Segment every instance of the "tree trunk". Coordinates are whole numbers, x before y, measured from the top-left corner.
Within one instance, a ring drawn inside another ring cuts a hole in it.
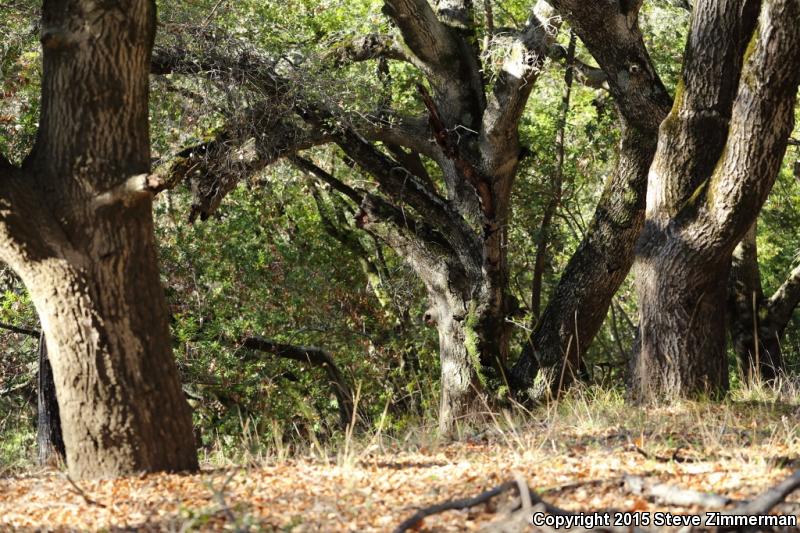
[[[765,2],[759,19],[758,2],[705,0],[696,4],[679,92],[672,112],[661,126],[658,150],[649,174],[646,227],[637,249],[636,284],[639,296],[641,348],[632,368],[632,396],[643,400],[723,393],[729,384],[725,344],[725,301],[731,254],[753,224],[775,180],[793,124],[793,112],[800,73],[800,6],[793,0]]]
[[[482,386],[481,354],[476,329],[477,323],[474,306],[470,313],[469,304],[455,295],[434,297],[439,344],[441,371],[440,385],[441,389],[439,420],[439,432],[447,437],[456,433],[458,421],[464,422],[466,417],[473,413],[480,402],[479,396]]]
[[[643,224],[648,170],[655,152],[658,126],[670,109],[670,98],[659,77],[645,47],[638,21],[638,9],[642,3],[588,2],[577,0],[553,0],[552,4],[572,27],[600,65],[620,115],[621,138],[615,171],[605,186],[588,232],[570,259],[537,324],[512,371],[512,385],[525,396],[538,397],[543,391],[566,387],[579,371],[584,354],[602,325],[614,295],[627,276],[634,259],[634,248]],[[546,374],[542,389],[532,387],[540,369]]]
[[[728,296],[729,326],[731,340],[743,376],[746,381],[752,381],[756,375],[767,381],[773,380],[784,367],[779,334],[772,326],[768,306],[763,294],[760,276],[756,239],[756,228],[754,224],[734,251],[733,256]]]
[[[0,159],[0,168],[10,175],[1,180],[0,193],[9,207],[0,216],[0,256],[18,273],[29,289],[45,332],[58,400],[69,472],[74,479],[108,477],[146,471],[197,469],[197,462],[189,408],[183,395],[171,348],[166,303],[160,284],[152,220],[148,110],[149,63],[155,30],[155,2],[127,0],[111,4],[81,0],[44,2],[41,38],[44,50],[40,128],[34,150],[19,169]]]
[[[62,433],[60,418],[52,369],[48,356],[44,334],[39,334],[38,363],[39,368],[37,393],[38,397],[37,437],[38,451],[38,461],[40,466],[55,465],[64,460],[66,456]]]
[[[634,357],[630,377],[630,385],[635,397],[642,399],[653,399],[707,395],[716,396],[728,389],[728,366],[725,338],[725,314],[719,303],[726,299],[729,262],[724,258],[718,258],[716,263],[698,261],[689,248],[683,248],[677,243],[669,243],[646,263],[641,263],[637,271],[637,283],[640,289],[640,340],[638,357]],[[694,354],[688,358],[682,354]]]

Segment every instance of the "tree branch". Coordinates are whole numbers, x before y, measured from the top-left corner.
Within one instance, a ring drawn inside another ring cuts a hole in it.
[[[354,409],[353,394],[351,387],[339,369],[331,355],[321,348],[298,346],[280,343],[262,337],[252,336],[243,339],[240,344],[248,349],[270,354],[302,363],[323,368],[327,375],[338,404],[340,417],[340,425],[345,428],[352,422]]]
[[[371,33],[360,37],[335,44],[328,54],[334,61],[334,67],[338,68],[347,63],[360,62],[383,58],[413,63],[412,59],[407,55],[401,44],[397,42],[396,38],[386,34]]]
[[[484,84],[477,46],[474,41],[475,31],[471,7],[463,0],[443,0],[438,3],[439,16],[435,13],[427,0],[384,0],[383,12],[393,20],[400,30],[405,43],[421,62],[419,66],[430,82],[438,98],[448,104],[448,119],[455,123],[467,118],[469,123],[463,125],[476,130],[485,105]]]
[[[800,77],[800,3],[789,0],[764,3],[759,27],[750,46],[751,52],[746,55],[737,94],[733,105],[729,132],[725,148],[715,165],[707,186],[706,202],[708,207],[698,219],[698,223],[714,229],[714,240],[719,246],[710,253],[719,253],[719,249],[730,247],[729,254],[752,224],[753,212],[757,214],[767,197],[778,174],[793,125],[794,109]]]
[[[325,183],[351,200],[358,205],[362,202],[364,193],[363,191],[357,191],[318,166],[311,161],[298,155],[292,155],[287,158],[298,168],[315,176],[316,178]]]
[[[41,335],[41,331],[32,329],[30,328],[22,327],[4,323],[0,323],[0,329],[10,331],[14,333],[21,334],[37,338]]]
[[[383,11],[388,16],[396,23],[403,37],[405,43],[416,57],[420,59],[429,71],[447,71],[453,67],[447,63],[445,58],[451,58],[456,57],[459,51],[459,46],[453,35],[445,25],[440,21],[427,0],[385,0]]]
[[[787,278],[769,299],[767,303],[769,321],[780,333],[785,329],[795,309],[800,303],[800,264],[792,270]]]
[[[554,12],[544,0],[539,0],[529,18],[524,29],[511,37],[506,45],[506,58],[499,72],[483,118],[481,137],[481,150],[484,160],[488,162],[490,167],[502,167],[511,155],[515,161],[519,151],[516,132],[519,120],[524,110],[537,78],[541,71],[548,54],[549,48],[557,35],[561,20],[554,17]],[[498,35],[494,42],[500,42],[502,37]]]

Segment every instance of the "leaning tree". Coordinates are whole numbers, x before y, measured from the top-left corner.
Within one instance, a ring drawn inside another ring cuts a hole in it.
[[[0,156],[0,258],[17,272],[29,290],[42,323],[54,377],[69,471],[74,478],[105,477],[144,471],[196,469],[197,463],[190,415],[171,350],[166,303],[159,279],[151,210],[150,143],[148,125],[148,76],[156,23],[155,1],[123,0],[114,3],[83,0],[48,0],[43,3],[41,26],[43,68],[40,123],[34,148],[19,167]]]
[[[433,6],[426,0],[385,0],[383,11],[392,23],[392,32],[368,34],[337,43],[326,56],[333,67],[372,61],[385,89],[377,95],[375,108],[355,113],[343,108],[334,87],[310,83],[301,58],[280,58],[235,39],[221,39],[222,32],[198,29],[190,41],[185,32],[158,49],[154,58],[154,73],[200,75],[224,87],[235,81],[257,94],[207,141],[184,150],[169,168],[166,187],[185,178],[194,193],[192,216],[209,217],[242,176],[258,172],[278,159],[318,145],[336,144],[346,162],[373,179],[372,185],[355,189],[325,172],[325,181],[358,205],[357,224],[384,241],[410,264],[426,287],[431,306],[428,316],[438,327],[442,371],[440,429],[449,433],[457,419],[473,410],[489,374],[520,389],[528,389],[541,366],[559,366],[565,352],[578,361],[601,326],[613,296],[632,264],[634,244],[642,224],[647,170],[655,150],[657,126],[670,108],[670,99],[649,58],[637,21],[640,2],[585,9],[581,2],[553,2],[597,59],[600,69],[577,62],[571,63],[581,78],[597,85],[607,82],[620,112],[623,135],[616,169],[605,186],[589,231],[569,264],[523,356],[511,374],[504,372],[509,359],[509,319],[518,306],[508,290],[508,227],[511,214],[511,193],[524,151],[518,129],[536,81],[548,56],[562,60],[569,55],[555,40],[560,18],[545,1],[536,3],[524,28],[493,28],[490,13],[479,22],[470,0],[443,0]],[[405,64],[417,81],[415,115],[394,101],[389,63]],[[487,48],[502,61],[485,62]],[[324,63],[307,61],[316,68],[326,68]]]

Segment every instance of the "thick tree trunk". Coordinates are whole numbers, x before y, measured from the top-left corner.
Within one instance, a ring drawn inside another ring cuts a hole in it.
[[[38,365],[39,369],[37,394],[38,398],[37,437],[38,451],[38,461],[40,466],[55,465],[66,458],[66,454],[63,439],[60,418],[52,369],[48,356],[44,334],[40,334],[38,353]]]
[[[161,470],[178,471],[198,468],[190,415],[171,350],[166,303],[160,283],[152,222],[148,117],[149,60],[155,31],[155,2],[141,0],[101,3],[85,0],[44,2],[41,39],[44,47],[41,124],[35,148],[20,170],[0,163],[10,175],[1,180],[0,193],[10,207],[0,214],[0,253],[28,286],[45,332],[58,400],[68,467],[73,478],[94,478]]]
[[[672,112],[661,126],[658,151],[650,171],[645,229],[637,250],[636,284],[639,296],[641,348],[633,364],[632,394],[642,400],[723,393],[729,384],[725,343],[725,308],[731,253],[752,226],[778,172],[793,123],[793,112],[800,72],[800,7],[795,0],[776,0],[763,3],[757,31],[758,3],[744,0],[703,0],[696,4],[679,94]]]
[[[752,381],[756,375],[767,381],[774,379],[784,368],[779,332],[773,327],[768,307],[763,294],[760,276],[756,239],[756,228],[754,224],[734,251],[733,256],[728,297],[729,329],[733,348],[736,353],[739,366],[745,380]]]
[[[717,258],[717,263],[698,261],[692,250],[677,243],[665,243],[655,256],[639,263],[637,271],[637,283],[640,290],[640,330],[638,356],[633,358],[629,385],[636,399],[653,399],[707,395],[716,396],[728,389],[728,365],[726,348],[724,307],[718,305],[726,299],[729,264],[726,258]],[[696,354],[689,358],[683,354]]]

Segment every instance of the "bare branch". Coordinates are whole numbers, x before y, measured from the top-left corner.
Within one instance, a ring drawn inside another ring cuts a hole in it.
[[[340,425],[346,428],[354,418],[354,398],[352,388],[336,364],[331,354],[321,348],[290,345],[276,342],[262,337],[253,336],[242,339],[241,345],[248,349],[270,354],[283,358],[322,368],[325,370],[339,407]]]
[[[321,181],[329,185],[334,189],[350,199],[358,205],[363,201],[363,191],[358,191],[349,186],[312,162],[305,158],[295,155],[287,157],[291,162],[300,169],[313,175]]]

